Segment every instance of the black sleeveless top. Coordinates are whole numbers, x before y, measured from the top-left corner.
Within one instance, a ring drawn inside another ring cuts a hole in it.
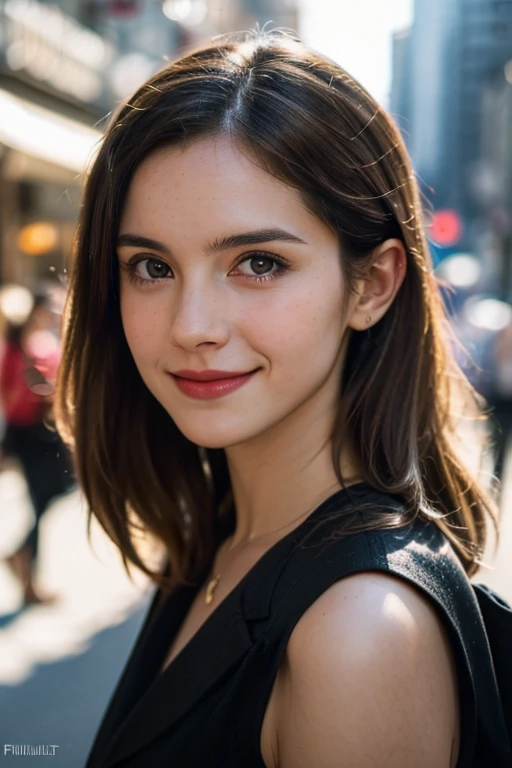
[[[157,590],[131,654],[107,708],[85,768],[208,768],[265,768],[260,749],[261,727],[270,693],[291,632],[308,607],[338,579],[359,571],[378,571],[396,574],[418,588],[436,607],[450,638],[458,675],[461,718],[461,745],[457,768],[505,768],[509,760],[497,750],[503,722],[490,653],[474,592],[450,544],[434,524],[419,520],[405,528],[337,537],[338,516],[355,504],[363,518],[367,508],[402,509],[401,502],[362,483],[337,492],[317,508],[304,522],[269,549],[211,614],[192,639],[164,671],[160,671],[172,642],[200,586],[182,587],[168,599]]]

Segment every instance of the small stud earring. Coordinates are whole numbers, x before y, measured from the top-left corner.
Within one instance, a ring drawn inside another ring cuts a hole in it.
[[[369,316],[366,318],[366,322],[367,324],[371,322],[372,319],[371,316]]]

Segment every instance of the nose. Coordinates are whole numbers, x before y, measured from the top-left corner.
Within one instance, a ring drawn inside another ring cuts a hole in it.
[[[171,341],[186,350],[193,350],[203,344],[222,346],[227,343],[229,336],[226,309],[226,303],[210,286],[207,290],[202,284],[183,289],[175,307],[171,325]]]

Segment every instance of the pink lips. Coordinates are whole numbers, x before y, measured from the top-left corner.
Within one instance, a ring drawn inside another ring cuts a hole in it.
[[[248,373],[210,370],[201,371],[181,370],[171,374],[178,388],[185,394],[196,399],[215,399],[226,395],[242,387],[257,371],[252,371]]]

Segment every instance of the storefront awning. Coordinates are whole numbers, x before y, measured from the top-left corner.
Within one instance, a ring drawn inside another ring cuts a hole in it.
[[[0,142],[16,150],[79,173],[83,172],[92,159],[101,137],[101,132],[90,127],[33,104],[4,90],[0,90]]]

